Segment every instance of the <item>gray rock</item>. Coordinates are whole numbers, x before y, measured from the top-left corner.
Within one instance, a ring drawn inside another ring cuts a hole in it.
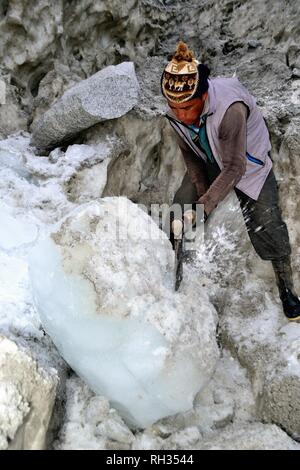
[[[32,144],[39,148],[50,148],[73,137],[79,132],[92,126],[99,122],[120,117],[125,114],[137,104],[139,87],[135,73],[133,62],[124,62],[116,66],[109,66],[77,84],[68,90],[64,94],[43,116],[37,123],[34,129],[32,139]]]
[[[10,83],[10,78],[9,74],[5,75],[2,75],[0,70],[0,139],[4,138],[13,133],[19,130],[27,130],[27,122],[28,116],[26,112],[20,108],[19,103],[19,99],[17,93],[17,88]]]
[[[275,425],[264,425],[260,423],[252,423],[254,424],[238,425],[239,426],[234,425],[227,428],[223,432],[216,433],[201,441],[200,442],[197,447],[192,447],[193,449],[210,450],[300,450],[300,445],[296,443],[283,431]]]
[[[277,338],[278,350],[276,358],[265,368],[266,374],[264,386],[260,405],[262,418],[266,421],[278,424],[290,434],[298,440],[300,439],[300,339],[300,325],[290,323],[280,329]]]
[[[30,356],[19,348],[16,343],[0,335],[0,449],[9,449],[40,450],[46,448],[46,438],[55,401],[58,383],[58,379],[55,369],[49,369],[39,368],[37,362]]]
[[[300,68],[300,49],[298,45],[296,44],[291,44],[288,49],[287,54],[288,61],[291,68]]]
[[[300,78],[300,68],[293,68],[292,73],[292,78]]]
[[[244,297],[244,303],[248,307],[243,309],[241,304],[235,305],[229,301],[226,307],[221,323],[222,339],[236,354],[242,365],[248,369],[256,399],[258,415],[264,422],[275,423],[284,429],[296,439],[300,439],[300,361],[299,350],[300,324],[287,324],[280,306],[269,300],[269,294],[265,294],[257,303],[257,293],[259,281],[255,282],[249,277],[248,281],[250,286]],[[251,297],[256,300],[257,306],[251,304]]]
[[[260,45],[261,47],[261,42],[260,42],[256,40],[249,40],[248,43],[248,47],[251,49],[255,49],[259,47]]]
[[[193,427],[188,427],[180,431],[175,433],[168,439],[164,442],[163,449],[167,450],[168,449],[180,449],[195,448],[195,447],[201,438],[201,434],[196,426],[191,426]]]
[[[123,423],[121,419],[117,420],[116,414],[113,418],[108,418],[101,423],[97,425],[96,432],[96,436],[101,436],[120,443],[130,444],[134,441],[134,436],[128,427]]]

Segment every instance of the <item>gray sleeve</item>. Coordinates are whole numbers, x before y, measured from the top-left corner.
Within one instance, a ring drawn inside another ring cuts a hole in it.
[[[224,166],[220,174],[214,181],[205,194],[200,198],[199,202],[204,204],[205,212],[208,214],[218,205],[237,184],[245,173],[247,164],[246,155],[246,137],[247,109],[246,105],[240,102],[235,102],[227,110],[223,118],[219,128],[219,137],[222,161]]]

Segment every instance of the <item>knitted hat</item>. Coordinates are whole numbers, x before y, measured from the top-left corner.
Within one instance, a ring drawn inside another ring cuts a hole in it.
[[[200,64],[192,52],[184,42],[180,41],[177,46],[176,51],[171,60],[164,69],[161,80],[161,85],[162,93],[168,101],[176,103],[182,103],[201,95],[208,89],[208,84],[207,79],[209,75],[210,71],[204,64]]]

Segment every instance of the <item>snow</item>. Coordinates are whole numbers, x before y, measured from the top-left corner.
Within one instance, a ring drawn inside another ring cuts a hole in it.
[[[55,443],[54,448],[63,450],[72,449],[132,449],[136,450],[175,449],[185,449],[187,445],[193,448],[204,439],[213,436],[233,421],[237,425],[244,426],[243,431],[255,420],[255,404],[249,379],[244,370],[228,351],[224,351],[210,385],[197,395],[194,405],[194,410],[163,419],[149,427],[145,431],[134,433],[134,438],[124,430],[125,424],[116,412],[103,397],[95,395],[82,380],[75,376],[71,376],[67,386],[67,406],[65,420],[58,439]],[[113,426],[114,433],[110,432]],[[98,431],[100,426],[101,436]]]
[[[85,383],[75,376],[71,376],[67,384],[67,388],[66,392],[68,397],[65,421],[60,433],[59,439],[54,444],[54,448],[58,450],[70,450],[74,449],[93,450],[102,450],[112,448],[117,443],[118,449],[122,448],[129,449],[131,444],[134,439],[134,436],[114,409],[110,408],[109,401],[102,397],[94,395]]]

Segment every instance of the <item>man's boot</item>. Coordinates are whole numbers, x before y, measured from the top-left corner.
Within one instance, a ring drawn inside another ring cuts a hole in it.
[[[300,320],[300,300],[296,295],[294,291],[293,278],[290,256],[285,257],[277,260],[272,260],[273,270],[274,268],[275,275],[280,297],[285,315],[290,321],[295,321]]]

